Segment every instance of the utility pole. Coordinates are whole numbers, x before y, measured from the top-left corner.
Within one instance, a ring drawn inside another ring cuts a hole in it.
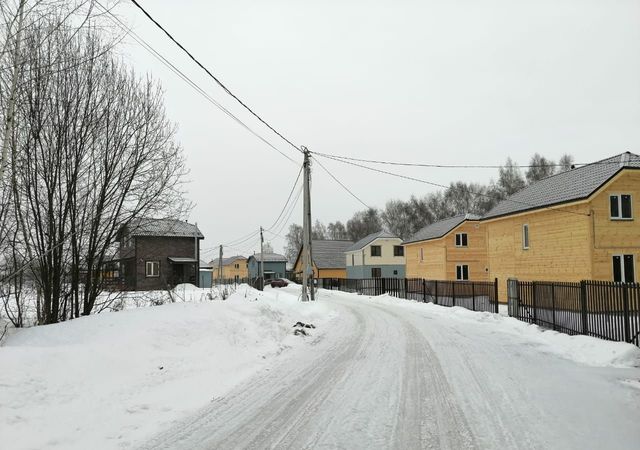
[[[313,283],[313,276],[311,238],[311,206],[310,183],[311,179],[310,160],[310,151],[305,147],[301,147],[304,152],[303,175],[303,201],[304,205],[303,218],[303,247],[302,252],[303,260],[302,301],[315,300],[315,295]]]
[[[223,272],[223,245],[221,244],[219,248],[219,255],[218,270],[218,274],[219,286],[222,286]]]
[[[13,55],[13,64],[14,64],[11,82],[9,89],[9,93],[3,137],[2,148],[2,154],[0,162],[0,181],[4,176],[4,171],[6,166],[9,143],[14,126],[15,106],[18,77],[20,66],[18,62],[23,24],[25,0],[21,0],[19,6],[19,15],[16,34],[16,40]]]
[[[260,227],[260,241],[261,245],[260,260],[260,273],[262,290],[264,290],[265,281],[264,278],[264,256],[263,245],[264,241],[263,234],[263,229],[264,228]]]

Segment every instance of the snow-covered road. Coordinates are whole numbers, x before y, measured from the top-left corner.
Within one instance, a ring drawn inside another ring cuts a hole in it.
[[[194,449],[199,448],[342,448],[347,449],[412,448],[556,448],[568,449],[637,448],[640,443],[640,370],[635,368],[591,367],[559,356],[541,341],[524,334],[506,333],[490,322],[500,319],[487,313],[468,320],[451,310],[411,302],[373,300],[352,295],[323,291],[322,300],[340,311],[339,317],[329,323],[330,329],[320,330],[308,339],[308,345],[293,349],[290,353],[197,413],[150,440],[144,448]]]

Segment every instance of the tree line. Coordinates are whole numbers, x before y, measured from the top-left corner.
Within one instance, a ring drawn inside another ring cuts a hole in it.
[[[500,202],[528,185],[559,172],[571,170],[575,158],[565,153],[557,163],[537,153],[531,157],[525,173],[510,157],[498,170],[497,181],[491,180],[488,184],[470,183],[462,181],[452,182],[447,189],[426,194],[420,197],[413,195],[407,200],[393,199],[386,202],[384,209],[372,208],[356,212],[346,223],[337,220],[326,225],[316,220],[312,228],[312,239],[317,240],[331,239],[356,241],[370,234],[383,230],[388,231],[403,239],[407,239],[426,225],[455,215],[468,213],[482,215],[486,213]],[[285,252],[290,261],[294,261],[302,245],[302,227],[295,223],[290,225],[286,239]]]
[[[115,241],[120,227],[139,217],[178,217],[187,207],[182,191],[186,169],[182,150],[175,140],[175,125],[169,121],[164,108],[162,87],[150,77],[137,75],[118,55],[115,45],[120,39],[104,27],[91,1],[74,2],[52,1],[32,3],[26,12],[20,7],[22,0],[2,2],[0,10],[0,48],[0,122],[6,132],[2,144],[7,149],[0,181],[0,292],[4,314],[17,326],[23,326],[30,309],[34,309],[38,324],[53,323],[91,313],[103,289],[104,264],[116,255]],[[37,293],[33,304],[33,290]]]

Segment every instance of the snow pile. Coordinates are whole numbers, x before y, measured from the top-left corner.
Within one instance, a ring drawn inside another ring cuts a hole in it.
[[[640,348],[629,343],[608,341],[588,336],[572,336],[523,322],[514,318],[487,312],[476,312],[460,307],[446,307],[429,303],[421,303],[393,297],[386,294],[375,297],[358,297],[371,301],[387,304],[391,303],[397,306],[432,315],[472,323],[483,324],[510,335],[515,338],[526,340],[528,344],[533,343],[539,346],[539,350],[587,365],[599,367],[640,367]]]
[[[294,336],[292,327],[298,321],[314,323],[317,327],[311,335],[323,334],[326,324],[335,313],[322,303],[299,303],[295,289],[258,291],[245,286],[231,295],[227,301],[185,302],[94,315],[59,324],[19,330],[0,347],[0,426],[3,442],[12,442],[12,448],[37,448],[52,447],[72,449],[128,447],[141,442],[179,418],[203,406],[260,370],[273,358],[292,347],[304,348],[310,344],[308,337]],[[188,288],[194,299],[200,299],[203,290]]]

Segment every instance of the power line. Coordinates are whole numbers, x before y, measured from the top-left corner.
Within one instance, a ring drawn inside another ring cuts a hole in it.
[[[350,161],[340,159],[330,156],[323,155],[319,153],[316,153],[317,155],[343,163],[362,168],[372,171],[400,178],[447,189],[449,188],[448,186],[425,180],[380,169],[374,168]],[[588,214],[565,210],[558,210],[548,206],[540,206],[507,198],[502,201],[506,201],[530,207],[549,209],[556,212],[586,216],[591,216]],[[474,196],[481,196],[495,200],[495,196],[466,189],[466,192]]]
[[[274,222],[266,231],[268,231],[274,228],[279,220],[282,216],[294,192],[299,180],[303,170],[303,166],[301,166],[290,192],[284,205],[280,213],[277,218]]]
[[[125,24],[109,10],[98,1],[95,2],[106,12],[113,22],[127,34],[131,36],[136,42],[146,50],[155,58],[168,68],[208,101],[236,122],[271,148],[296,165],[300,164],[287,155],[251,128],[245,123],[217,101],[195,82],[141,37]]]
[[[161,31],[184,52],[211,78],[228,94],[233,98],[257,119],[291,146],[300,152],[303,153],[301,149],[279,132],[256,113],[227,87],[208,69],[197,59],[179,42],[158,22],[135,0],[131,0],[133,4],[141,10],[147,18],[151,20]]]
[[[335,176],[321,163],[321,161],[316,158],[314,159],[326,173],[331,177],[345,190],[354,198],[368,209],[372,208],[363,201],[347,187]]]
[[[332,154],[317,152],[311,152],[317,155],[336,159],[368,163],[387,165],[413,167],[440,168],[452,168],[475,169],[497,169],[504,168],[506,165],[484,165],[462,164],[444,164],[422,163],[412,163],[381,160],[357,158]],[[521,168],[531,168],[554,167],[565,167],[564,164],[555,163],[553,164],[523,165],[514,164],[510,167]],[[619,164],[619,161],[598,161],[600,162],[586,163],[572,163],[573,166],[581,166],[598,164],[601,165]]]

